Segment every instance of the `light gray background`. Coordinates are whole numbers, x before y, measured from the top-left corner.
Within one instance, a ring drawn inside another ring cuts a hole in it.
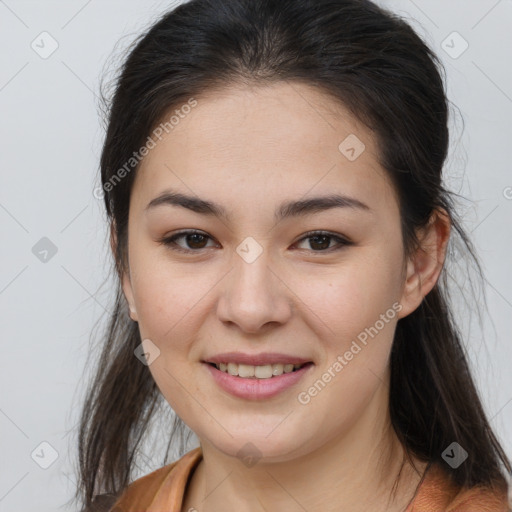
[[[173,4],[167,1],[115,0],[82,0],[54,1],[0,0],[0,119],[1,161],[0,216],[2,243],[0,274],[0,298],[2,349],[0,412],[0,512],[73,510],[64,504],[74,494],[75,427],[86,377],[82,372],[90,349],[89,338],[94,325],[109,306],[109,285],[100,288],[110,267],[105,225],[101,202],[93,196],[103,133],[95,97],[103,67],[121,38],[118,54],[145,27]],[[511,253],[512,177],[510,160],[512,99],[511,60],[512,36],[512,2],[508,0],[396,0],[379,2],[407,17],[443,59],[447,69],[449,98],[458,106],[466,124],[463,133],[458,115],[453,120],[453,143],[448,164],[449,185],[472,200],[464,208],[466,226],[478,248],[486,273],[486,286],[490,315],[484,315],[484,337],[466,316],[461,317],[467,334],[468,350],[489,416],[508,453],[512,454],[512,290]],[[42,237],[48,237],[59,251],[44,264],[31,250]],[[32,41],[48,51],[51,41],[40,33],[46,30],[58,44],[57,50],[45,60],[31,48]],[[51,462],[52,450],[41,442],[48,442],[59,456],[47,470],[38,464]],[[159,466],[150,460],[141,469],[141,475]],[[452,32],[457,31],[470,46],[459,56],[465,42]],[[458,310],[465,314],[463,303]]]

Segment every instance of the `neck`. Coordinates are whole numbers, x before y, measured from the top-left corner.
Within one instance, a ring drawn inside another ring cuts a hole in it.
[[[266,462],[262,459],[252,467],[244,466],[241,461],[218,450],[211,443],[201,440],[203,459],[192,476],[183,507],[184,511],[211,512],[221,510],[243,512],[261,512],[278,509],[283,512],[302,510],[330,512],[339,511],[341,503],[344,509],[352,512],[367,511],[403,512],[413,497],[426,464],[416,461],[417,468],[412,467],[406,459],[404,450],[391,425],[386,394],[386,386],[378,389],[363,413],[349,429],[333,437],[316,449],[303,456],[283,462]]]

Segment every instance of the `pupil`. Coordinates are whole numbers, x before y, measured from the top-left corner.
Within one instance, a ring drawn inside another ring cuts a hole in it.
[[[325,244],[325,240],[328,240],[330,237],[327,235],[318,235],[313,237],[312,236],[310,244],[313,249],[314,242],[312,242],[316,239],[322,239],[324,240],[324,244],[320,243],[321,244],[323,249],[328,248],[329,244],[328,242],[326,243]]]
[[[198,234],[190,234],[192,235],[188,235],[188,240],[189,242],[192,237],[197,237],[194,242],[194,238],[191,244],[189,243],[192,247],[195,247],[194,243],[196,242],[197,242],[197,238],[201,239],[202,237],[204,240],[204,235]],[[199,242],[199,248],[202,248],[200,241]]]

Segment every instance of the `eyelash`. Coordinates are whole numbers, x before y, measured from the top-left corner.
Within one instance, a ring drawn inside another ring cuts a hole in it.
[[[297,243],[301,242],[309,238],[313,238],[319,236],[325,236],[338,242],[338,247],[333,247],[323,250],[310,250],[315,253],[329,253],[341,250],[345,247],[353,245],[353,242],[343,237],[327,231],[311,231],[306,233],[301,239],[296,242]],[[210,239],[214,240],[203,232],[195,230],[189,230],[177,233],[169,237],[165,237],[159,240],[159,242],[174,251],[188,254],[195,253],[208,248],[203,248],[195,250],[191,249],[184,249],[176,244],[175,240],[191,235],[197,234]]]

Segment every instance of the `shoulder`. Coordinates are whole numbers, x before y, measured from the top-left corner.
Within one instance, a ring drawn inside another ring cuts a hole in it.
[[[449,473],[439,464],[433,464],[429,469],[420,485],[413,501],[407,509],[407,512],[503,512],[509,512],[507,486],[497,487],[488,487],[478,486],[469,488],[457,486],[451,479]]]
[[[170,512],[175,506],[179,506],[190,474],[202,457],[201,448],[195,448],[184,455],[179,460],[158,469],[130,483],[115,501],[110,502],[110,508],[105,512],[128,512],[144,510],[152,505],[165,501],[167,507]]]
[[[508,512],[512,509],[509,506],[507,488],[475,487],[461,490],[452,501],[445,512]]]

